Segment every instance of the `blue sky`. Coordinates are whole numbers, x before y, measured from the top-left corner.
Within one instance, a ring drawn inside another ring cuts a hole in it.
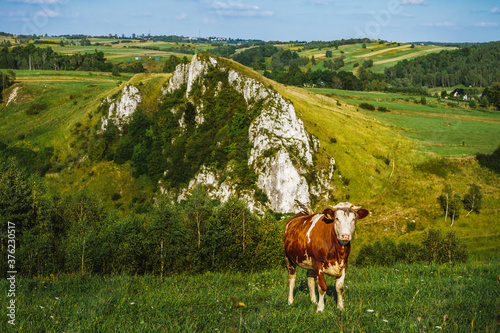
[[[68,34],[106,35],[113,34],[129,36],[133,33],[137,34],[199,36],[205,37],[212,36],[269,40],[330,40],[363,37],[404,42],[414,41],[469,42],[480,42],[500,40],[500,2],[487,0],[466,1],[460,0],[356,0],[348,1],[326,0],[259,0],[255,1],[233,0],[169,0],[165,1],[131,0],[0,0],[0,31],[21,34],[53,35]]]

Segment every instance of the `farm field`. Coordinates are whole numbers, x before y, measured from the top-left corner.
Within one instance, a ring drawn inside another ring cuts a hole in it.
[[[444,156],[451,156],[470,155],[478,153],[491,153],[497,148],[500,141],[500,114],[494,111],[476,110],[460,107],[448,107],[443,103],[438,103],[433,99],[429,98],[429,102],[425,105],[405,102],[411,96],[391,93],[344,91],[331,89],[307,89],[316,93],[327,94],[338,97],[339,101],[357,105],[367,102],[376,107],[385,107],[391,112],[380,112],[364,110],[360,108],[359,111],[364,112],[384,123],[394,128],[406,137],[417,140],[420,150],[433,152]],[[414,100],[418,100],[417,96]]]
[[[343,56],[345,65],[342,69],[349,71],[357,72],[357,67],[353,67],[357,62],[360,66],[365,60],[373,60],[373,66],[370,70],[375,73],[383,73],[384,69],[394,65],[399,61],[412,59],[429,53],[440,52],[443,50],[451,50],[456,49],[451,47],[435,46],[426,46],[416,45],[413,49],[409,43],[399,45],[391,43],[384,44],[374,43],[367,43],[365,49],[360,42],[356,44],[346,45],[341,46],[337,49],[333,48],[325,48],[320,50],[316,49],[308,50],[300,53],[300,57],[310,57],[314,56],[316,60],[316,65],[310,67],[314,70],[324,70],[323,62],[328,59],[325,55],[326,51],[332,51],[332,59]]]
[[[487,264],[473,263],[451,266],[441,266],[422,264],[361,268],[351,263],[346,278],[345,300],[346,311],[336,310],[334,279],[327,276],[328,288],[324,312],[316,314],[316,305],[311,303],[308,293],[305,270],[298,270],[294,304],[287,305],[287,274],[285,269],[277,269],[254,273],[231,272],[173,276],[164,278],[156,276],[52,276],[44,278],[18,278],[16,325],[19,332],[86,332],[90,331],[157,332],[352,332],[495,332],[498,326],[499,292],[497,277],[500,267],[497,260]],[[1,290],[8,290],[7,282],[4,278],[0,283]],[[7,331],[7,320],[1,320],[0,330]]]

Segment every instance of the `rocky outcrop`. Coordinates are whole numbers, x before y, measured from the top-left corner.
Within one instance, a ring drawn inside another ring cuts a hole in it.
[[[293,104],[274,91],[258,81],[243,74],[225,63],[219,61],[214,56],[194,56],[191,63],[179,65],[163,91],[163,93],[170,93],[186,84],[186,97],[189,98],[195,84],[203,84],[203,76],[210,69],[214,67],[227,74],[227,81],[236,91],[240,92],[249,106],[258,102],[262,105],[260,113],[252,122],[249,129],[249,139],[252,146],[248,162],[249,167],[259,175],[255,186],[267,195],[269,208],[279,212],[287,212],[294,211],[295,207],[294,198],[306,203],[310,203],[309,186],[304,176],[308,168],[312,166],[312,152],[310,140],[302,122],[297,116]],[[224,201],[230,194],[234,194],[234,187],[219,182],[215,185],[217,178],[215,172],[202,168],[189,187],[190,188],[196,184],[202,184],[219,189],[213,195]],[[203,104],[197,110],[197,123],[203,121],[202,111]],[[254,201],[251,197],[250,202],[255,207],[259,206]],[[200,91],[204,92],[206,87],[202,86]]]
[[[129,122],[132,115],[135,111],[138,105],[142,101],[142,97],[139,92],[139,89],[132,85],[126,85],[122,91],[121,97],[116,100],[112,100],[109,96],[103,103],[109,103],[109,109],[108,116],[103,118],[102,121],[101,129],[105,130],[109,122],[110,121],[116,125],[121,129],[124,124]]]

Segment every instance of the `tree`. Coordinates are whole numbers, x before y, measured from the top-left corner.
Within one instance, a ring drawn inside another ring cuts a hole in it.
[[[450,197],[452,196],[452,189],[451,185],[448,184],[447,183],[442,191],[442,195],[438,197],[438,202],[439,200],[440,205],[444,212],[444,220],[446,223],[447,218],[449,214]]]
[[[473,211],[478,213],[482,206],[482,200],[483,196],[481,190],[481,189],[478,185],[474,184],[472,184],[469,188],[468,192],[464,197],[463,203],[466,210],[468,210],[466,217]]]
[[[472,109],[476,109],[477,107],[477,103],[475,99],[471,99],[469,102],[469,107]]]
[[[495,106],[495,107],[500,108],[500,82],[494,82],[490,88],[489,91],[488,96],[489,102]]]
[[[316,61],[314,56],[312,56],[311,61],[311,62],[313,66],[316,65]]]
[[[332,56],[332,51],[331,50],[327,50],[325,55],[327,58],[331,58]]]
[[[371,59],[367,59],[369,60],[364,61],[362,65],[363,67],[368,68],[373,66],[373,60]]]
[[[196,224],[197,244],[198,249],[201,248],[202,230],[206,221],[207,221],[212,214],[212,208],[211,201],[207,194],[201,186],[195,186],[192,191],[186,202],[187,215],[190,222]]]
[[[178,64],[182,62],[181,61],[177,56],[173,55],[171,55],[167,61],[165,63],[163,68],[163,72],[169,73],[173,72]]]
[[[450,226],[453,226],[454,221],[459,218],[460,209],[464,206],[463,205],[462,200],[460,194],[456,193],[455,193],[452,198],[450,202],[449,209],[449,213],[452,220]]]
[[[92,269],[95,265],[95,254],[99,248],[97,239],[94,236],[97,232],[99,224],[104,218],[105,214],[104,206],[100,203],[96,197],[85,192],[79,192],[74,195],[69,196],[64,199],[61,205],[61,215],[67,227],[67,236],[65,245],[66,249],[66,267],[68,271],[73,272],[80,268],[82,276],[89,268]]]

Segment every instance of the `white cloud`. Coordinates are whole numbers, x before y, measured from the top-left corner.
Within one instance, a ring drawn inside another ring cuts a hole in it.
[[[18,2],[28,4],[51,4],[60,3],[60,0],[6,0],[9,2]]]
[[[59,12],[47,9],[43,9],[43,10],[38,11],[33,15],[36,16],[40,16],[53,17],[57,17],[61,16]]]
[[[433,27],[431,26],[438,27],[455,27],[456,25],[456,23],[447,21],[442,21],[444,22],[426,23],[421,24],[422,26],[426,26]]]
[[[492,8],[490,12],[493,13],[500,13],[500,8],[499,7],[495,7],[493,8]]]
[[[184,12],[183,12],[176,17],[178,20],[183,20],[187,18],[189,16]]]
[[[402,0],[401,3],[403,5],[428,5],[427,1],[425,0]]]
[[[211,3],[209,7],[213,9],[217,14],[225,16],[270,16],[274,15],[274,11],[264,10],[257,6],[248,6],[240,3],[226,2],[216,1],[218,2]]]
[[[474,26],[479,27],[497,27],[498,25],[497,23],[493,22],[478,22],[474,24]]]
[[[0,11],[0,17],[5,17],[16,18],[23,17],[27,16],[28,13],[26,11],[20,10],[16,10],[18,11]]]

